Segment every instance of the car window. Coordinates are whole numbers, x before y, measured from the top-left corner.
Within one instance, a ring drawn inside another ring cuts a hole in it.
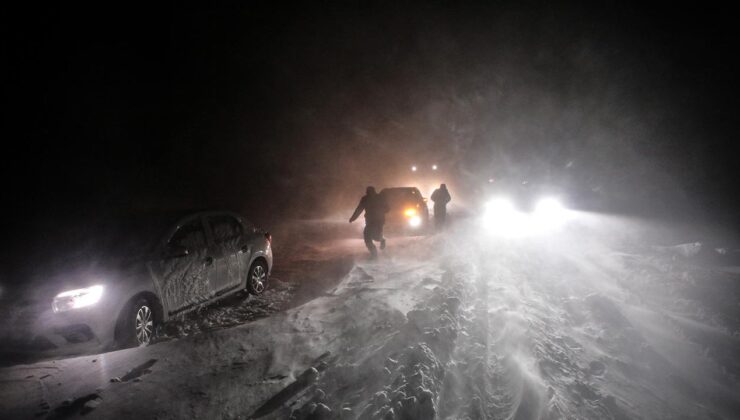
[[[383,192],[390,207],[395,208],[410,205],[415,205],[420,199],[418,192],[414,189],[393,189],[389,190],[384,190]]]
[[[242,226],[234,217],[226,215],[211,216],[209,219],[210,226],[213,234],[213,238],[216,243],[220,243],[239,238],[242,233]]]
[[[206,244],[205,233],[199,220],[194,220],[180,227],[173,235],[167,245],[182,247],[192,250],[205,248]]]

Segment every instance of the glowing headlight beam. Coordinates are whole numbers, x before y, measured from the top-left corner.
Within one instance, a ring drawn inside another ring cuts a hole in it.
[[[564,206],[557,199],[553,198],[543,198],[536,203],[535,209],[535,213],[546,214],[560,213],[565,210]]]
[[[90,306],[96,304],[101,298],[103,294],[103,285],[95,285],[87,288],[76,289],[63,292],[58,294],[53,300],[52,307],[54,312],[61,312]]]
[[[503,197],[499,197],[491,200],[486,205],[486,213],[493,215],[500,215],[515,212],[514,206],[511,200]]]
[[[537,202],[533,215],[533,223],[535,223],[537,228],[541,230],[551,230],[559,227],[566,221],[567,215],[567,211],[560,201],[554,198],[547,197],[549,198],[544,198]]]
[[[411,208],[404,210],[404,215],[407,217],[412,217],[416,215],[416,210],[412,208]]]
[[[522,231],[525,224],[521,213],[517,212],[512,201],[504,197],[499,197],[491,200],[486,204],[483,216],[483,225],[488,231],[505,236],[516,236]]]
[[[412,227],[417,227],[421,225],[421,218],[418,216],[414,216],[409,219],[409,225]]]
[[[551,232],[555,231],[566,223],[569,217],[569,213],[559,200],[550,197],[544,198],[538,201],[532,213],[526,213],[517,210],[512,201],[504,197],[498,197],[489,201],[486,205],[483,214],[482,224],[489,232],[506,237],[520,237]]]

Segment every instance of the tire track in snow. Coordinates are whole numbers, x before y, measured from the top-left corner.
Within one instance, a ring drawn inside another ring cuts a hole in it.
[[[496,418],[519,419],[558,418],[626,418],[614,397],[600,391],[598,382],[607,367],[583,349],[577,329],[573,329],[573,320],[579,312],[588,311],[589,300],[576,299],[577,312],[572,309],[571,288],[567,279],[558,278],[565,273],[578,273],[581,269],[556,253],[539,253],[540,249],[495,247],[495,251],[484,250],[478,255],[479,259],[461,317],[461,326],[452,359],[448,367],[444,392],[440,401],[441,418]]]
[[[468,306],[461,316],[461,329],[445,379],[444,392],[440,401],[441,417],[453,419],[462,418],[478,419],[495,418],[527,419],[540,417],[545,402],[542,388],[525,367],[530,356],[521,346],[526,326],[521,324],[523,320],[510,312],[502,298],[495,294],[501,291],[501,287],[491,290],[491,286],[501,283],[498,279],[505,274],[497,270],[490,272],[487,260],[481,259],[477,270],[471,274],[470,289],[466,295]]]
[[[406,313],[403,322],[385,325],[382,312],[374,313],[374,323],[391,327],[373,331],[351,331],[342,338],[364,337],[363,346],[356,346],[358,339],[353,339],[345,354],[338,354],[337,362],[323,373],[312,390],[308,391],[305,397],[290,404],[293,408],[290,417],[295,419],[320,418],[356,418],[361,419],[392,418],[407,419],[436,418],[446,365],[450,358],[458,329],[458,315],[463,281],[457,276],[455,264],[442,264],[441,270],[434,264],[404,264],[414,270],[405,270],[394,261],[384,266],[370,266],[374,270],[358,272],[359,279],[386,277],[372,287],[406,284],[391,295],[378,292],[362,295],[376,301],[384,296],[393,298],[382,304],[391,309],[399,306],[392,301],[401,299],[401,295],[412,296],[417,303]],[[363,287],[352,292],[355,296]],[[284,410],[281,415],[288,415]]]

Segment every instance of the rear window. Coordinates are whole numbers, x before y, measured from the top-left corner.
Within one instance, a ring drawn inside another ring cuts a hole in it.
[[[423,199],[417,189],[386,189],[381,192],[385,197],[390,207],[393,208],[401,207],[407,205],[414,205],[420,202]]]

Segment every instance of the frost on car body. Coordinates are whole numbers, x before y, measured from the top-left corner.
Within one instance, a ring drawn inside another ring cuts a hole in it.
[[[260,284],[263,291],[272,267],[271,237],[265,232],[254,227],[237,215],[229,212],[198,212],[181,217],[153,217],[145,223],[123,223],[124,228],[110,229],[106,223],[91,230],[93,238],[77,252],[64,250],[64,262],[73,259],[67,254],[73,254],[85,269],[55,268],[62,274],[50,275],[42,287],[28,287],[27,292],[40,304],[22,311],[27,322],[18,326],[27,341],[44,340],[47,348],[79,344],[106,347],[112,344],[124,345],[147,344],[153,335],[157,324],[167,321],[170,317],[188,312],[202,305],[248,288],[252,267],[258,267]],[[76,294],[83,293],[94,285],[98,295],[93,303],[85,301],[83,308],[75,304]],[[24,299],[18,299],[16,306],[23,305]]]

